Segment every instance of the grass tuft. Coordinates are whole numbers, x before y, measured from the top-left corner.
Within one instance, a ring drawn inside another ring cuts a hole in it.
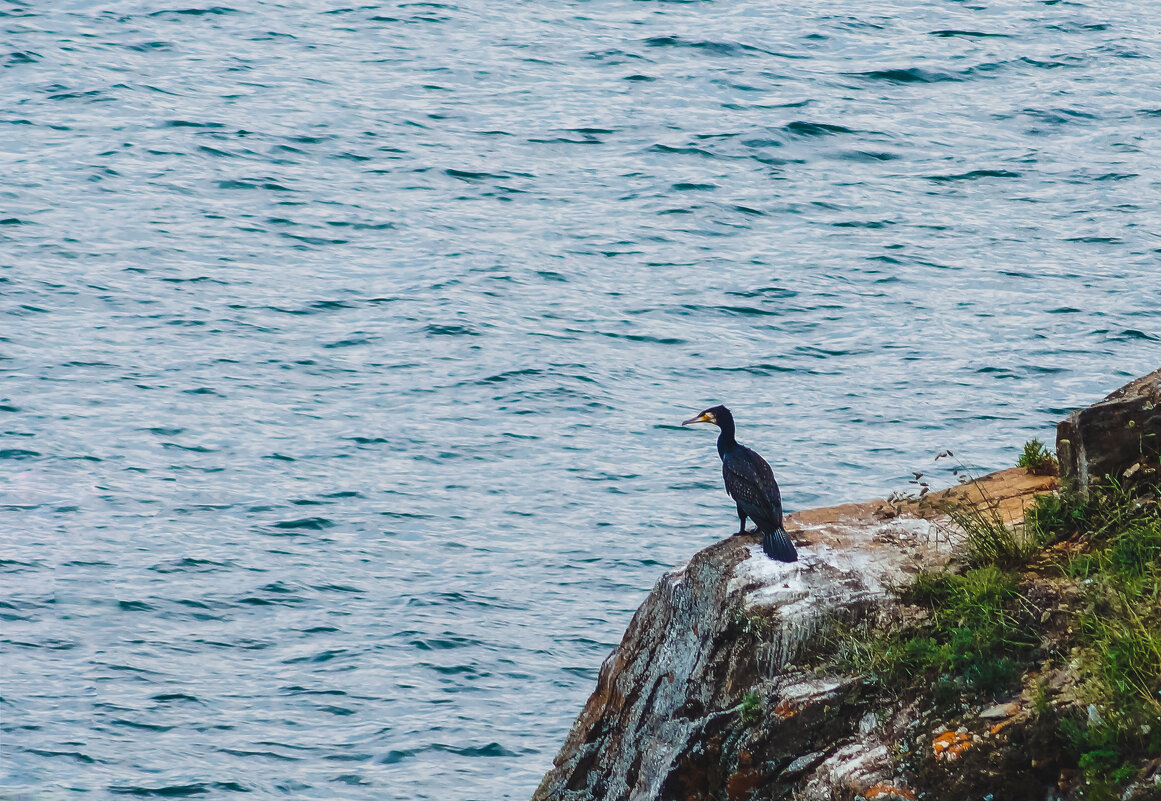
[[[1024,468],[1037,475],[1054,475],[1058,472],[1059,466],[1058,462],[1054,455],[1050,453],[1042,442],[1038,438],[1025,443],[1022,454],[1018,458],[1016,467]]]
[[[762,717],[764,706],[761,695],[758,692],[752,691],[746,694],[738,708],[742,723],[748,726],[752,726],[760,721]]]
[[[1008,526],[1000,514],[999,505],[976,478],[970,478],[968,483],[980,500],[975,503],[961,499],[943,503],[937,509],[950,518],[955,528],[962,532],[962,551],[968,564],[976,567],[991,565],[1007,569],[1023,566],[1046,545],[1052,535],[1038,517],[1033,525]],[[1034,516],[1050,514],[1046,511],[1034,511]]]

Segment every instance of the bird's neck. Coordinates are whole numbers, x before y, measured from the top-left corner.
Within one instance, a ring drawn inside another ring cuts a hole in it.
[[[721,430],[717,442],[717,449],[720,457],[723,455],[737,444],[735,437],[735,429],[732,420],[724,420],[720,422]]]

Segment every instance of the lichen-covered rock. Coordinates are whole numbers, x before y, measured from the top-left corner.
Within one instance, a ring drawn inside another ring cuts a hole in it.
[[[767,559],[752,536],[734,536],[697,553],[688,563],[662,576],[631,622],[620,645],[603,664],[596,687],[534,796],[537,801],[596,801],[600,799],[850,799],[873,790],[873,797],[907,797],[906,782],[897,776],[892,754],[900,727],[912,723],[906,709],[878,715],[870,706],[860,677],[816,674],[799,668],[823,626],[883,613],[894,603],[890,589],[921,568],[944,563],[949,555],[946,532],[908,506],[883,519],[883,501],[807,511],[787,518],[788,528],[799,542],[800,562],[786,565]],[[1024,498],[1052,486],[1053,479],[1010,470],[985,478],[993,502]]]
[[[1090,483],[1110,477],[1116,480],[1131,479],[1136,472],[1155,466],[1161,453],[1161,368],[1124,386],[1092,406],[1074,412],[1057,426],[1057,453],[1063,485],[1083,494]]]

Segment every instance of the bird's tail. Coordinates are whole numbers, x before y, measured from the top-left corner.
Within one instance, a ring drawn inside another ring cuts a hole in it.
[[[783,562],[797,562],[797,553],[794,544],[783,528],[780,526],[776,528],[764,529],[762,539],[762,546],[765,553],[772,559]]]

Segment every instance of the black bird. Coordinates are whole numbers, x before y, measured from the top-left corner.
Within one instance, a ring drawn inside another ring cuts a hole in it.
[[[727,493],[735,500],[740,521],[739,534],[744,534],[746,518],[753,519],[762,535],[762,546],[765,553],[774,560],[792,563],[798,559],[795,546],[783,528],[783,516],[780,492],[769,465],[760,455],[736,441],[733,416],[728,408],[720,405],[704,411],[694,418],[684,421],[682,425],[703,422],[718,425],[720,432],[717,442],[717,449],[723,464],[723,475]]]

